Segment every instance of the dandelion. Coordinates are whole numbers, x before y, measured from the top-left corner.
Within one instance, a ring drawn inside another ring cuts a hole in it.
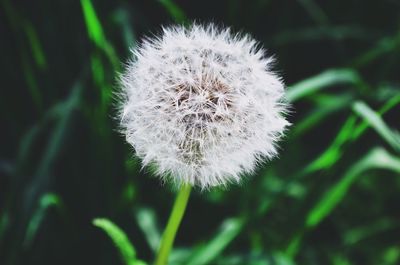
[[[239,182],[245,173],[251,173],[260,161],[271,158],[276,155],[276,143],[282,135],[288,123],[283,116],[287,107],[284,101],[284,86],[281,79],[270,69],[273,59],[265,55],[265,51],[257,46],[257,42],[246,35],[233,35],[229,29],[217,29],[214,25],[202,26],[196,24],[187,28],[180,26],[164,28],[161,36],[144,40],[137,49],[133,50],[133,57],[121,78],[123,101],[120,114],[122,127],[127,140],[134,148],[137,156],[142,159],[143,165],[155,165],[156,174],[166,181],[170,180],[177,185],[187,184],[205,189],[216,186]]]
[[[164,28],[162,35],[144,40],[139,47],[133,50],[133,56],[121,78],[121,92],[120,119],[123,132],[144,165],[154,165],[156,169],[155,173],[165,181],[170,181],[180,188],[178,195],[161,242],[155,265],[165,265],[189,198],[191,186],[198,186],[203,189],[235,183],[239,183],[244,173],[251,173],[260,161],[273,158],[277,154],[276,143],[282,136],[288,123],[284,117],[287,107],[284,98],[284,85],[281,79],[271,70],[272,58],[266,56],[265,52],[253,39],[246,35],[232,34],[230,29],[219,29],[213,25],[203,26],[195,24],[189,27],[179,26]]]

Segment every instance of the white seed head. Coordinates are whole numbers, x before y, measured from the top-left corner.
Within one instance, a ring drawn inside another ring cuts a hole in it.
[[[213,25],[203,26],[195,24],[189,27],[177,26],[164,28],[161,36],[145,39],[140,46],[133,50],[133,57],[121,77],[121,92],[120,119],[123,132],[144,165],[155,165],[157,175],[178,185],[186,183],[203,188],[203,189],[240,181],[242,175],[253,171],[258,162],[276,155],[276,142],[283,135],[285,128],[289,124],[283,116],[287,108],[284,98],[284,86],[281,79],[270,69],[273,59],[265,56],[265,51],[257,46],[257,42],[246,35],[233,35],[229,29],[219,29]]]

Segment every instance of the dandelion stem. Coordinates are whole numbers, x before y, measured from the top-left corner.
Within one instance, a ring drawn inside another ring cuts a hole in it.
[[[174,240],[178,229],[184,214],[190,194],[191,190],[191,186],[187,184],[181,185],[181,187],[175,201],[171,214],[169,218],[168,223],[163,235],[160,246],[155,263],[155,265],[166,265],[168,261],[169,254],[173,245]]]

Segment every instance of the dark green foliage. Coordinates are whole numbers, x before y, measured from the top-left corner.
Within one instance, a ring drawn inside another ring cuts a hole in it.
[[[394,0],[374,1],[318,1],[314,0],[282,1],[206,0],[202,1],[140,0],[22,1],[0,0],[1,135],[0,140],[0,265],[37,264],[139,264],[152,263],[174,196],[172,188],[167,185],[163,186],[134,158],[132,150],[118,133],[113,100],[118,74],[129,56],[129,51],[144,35],[158,32],[161,25],[199,21],[212,21],[251,33],[278,58],[276,67],[288,84],[288,99],[294,105],[288,119],[294,124],[281,144],[280,157],[261,166],[256,175],[247,177],[242,185],[209,192],[195,191],[191,199],[169,264],[186,265],[292,265],[296,264],[315,265],[393,265],[400,264],[400,117],[400,2]]]

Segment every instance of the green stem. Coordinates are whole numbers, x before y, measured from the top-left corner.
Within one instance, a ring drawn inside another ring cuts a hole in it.
[[[181,186],[173,207],[172,212],[169,218],[168,223],[163,235],[157,257],[154,265],[166,265],[168,261],[168,257],[172,247],[178,229],[184,214],[190,194],[191,190],[191,185],[185,184]]]

